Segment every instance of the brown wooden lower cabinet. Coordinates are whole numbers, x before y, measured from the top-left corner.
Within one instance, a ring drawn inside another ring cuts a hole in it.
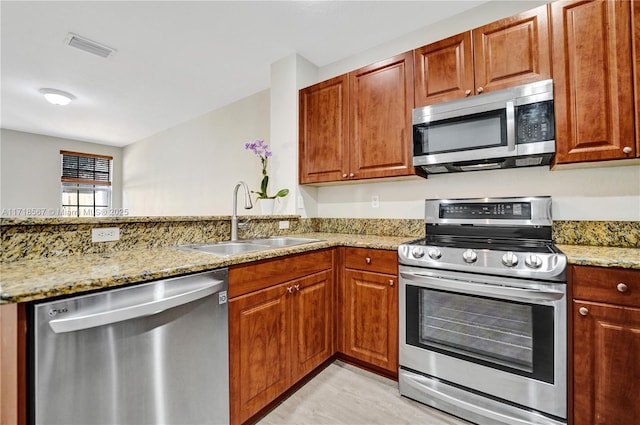
[[[397,255],[396,251],[391,251],[357,248],[343,248],[344,270],[340,281],[339,294],[340,317],[339,322],[340,333],[338,351],[372,366],[378,367],[393,377],[397,377],[398,369],[398,320]]]
[[[573,330],[573,424],[578,425],[640,425],[640,271],[610,268],[572,266],[572,279],[574,296],[572,312]]]
[[[231,424],[243,423],[259,412],[302,378],[332,356],[335,352],[334,333],[334,250],[328,250],[230,268],[229,334],[230,348],[230,406]],[[248,285],[254,287],[262,282],[269,286],[234,297],[234,293],[243,292],[242,287]],[[282,283],[273,284],[274,278]]]

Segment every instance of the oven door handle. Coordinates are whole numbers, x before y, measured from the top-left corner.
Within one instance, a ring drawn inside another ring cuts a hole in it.
[[[560,300],[566,295],[562,291],[547,289],[532,289],[502,286],[451,279],[444,276],[434,275],[424,275],[419,273],[405,272],[401,272],[400,275],[403,279],[418,283],[421,287],[465,294],[485,296],[509,300],[520,300],[530,302],[534,302],[555,301]]]

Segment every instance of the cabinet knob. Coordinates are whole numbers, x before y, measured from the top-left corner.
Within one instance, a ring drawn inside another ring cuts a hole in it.
[[[295,290],[299,292],[300,290],[300,286],[301,285],[297,284],[295,285],[294,286]]]
[[[471,90],[470,89],[466,89],[468,90],[465,90],[464,94],[466,95],[464,96],[469,96],[471,94]]]
[[[477,90],[478,93],[482,93],[484,91],[483,87],[478,87]]]
[[[621,282],[622,283],[618,283],[616,287],[619,292],[623,293],[627,291],[628,290],[628,286],[626,284]]]
[[[389,280],[389,285],[392,286],[394,286],[394,280],[392,279]]]
[[[349,176],[349,177],[353,177],[356,175],[354,173],[350,173]]]
[[[288,293],[293,293],[293,287],[288,287],[287,290]]]
[[[371,264],[371,258],[368,257],[366,258],[365,259],[366,264]]]
[[[625,154],[629,154],[631,153],[633,149],[631,147],[627,146],[626,145],[623,149],[623,151]]]
[[[343,178],[346,178],[347,176],[346,172],[345,174],[344,172],[342,175]]]
[[[583,316],[586,316],[589,312],[589,310],[585,307],[580,307],[579,310],[579,314]]]

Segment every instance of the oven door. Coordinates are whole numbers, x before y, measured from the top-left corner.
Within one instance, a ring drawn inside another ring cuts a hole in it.
[[[566,283],[548,283],[503,277],[400,266],[400,366],[404,369],[482,394],[561,418],[566,418]]]

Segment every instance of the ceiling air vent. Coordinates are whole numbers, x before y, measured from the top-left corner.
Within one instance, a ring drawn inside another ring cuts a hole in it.
[[[107,58],[115,53],[115,49],[109,47],[103,44],[95,42],[86,38],[73,33],[69,33],[65,40],[66,44],[92,54],[105,58]]]

